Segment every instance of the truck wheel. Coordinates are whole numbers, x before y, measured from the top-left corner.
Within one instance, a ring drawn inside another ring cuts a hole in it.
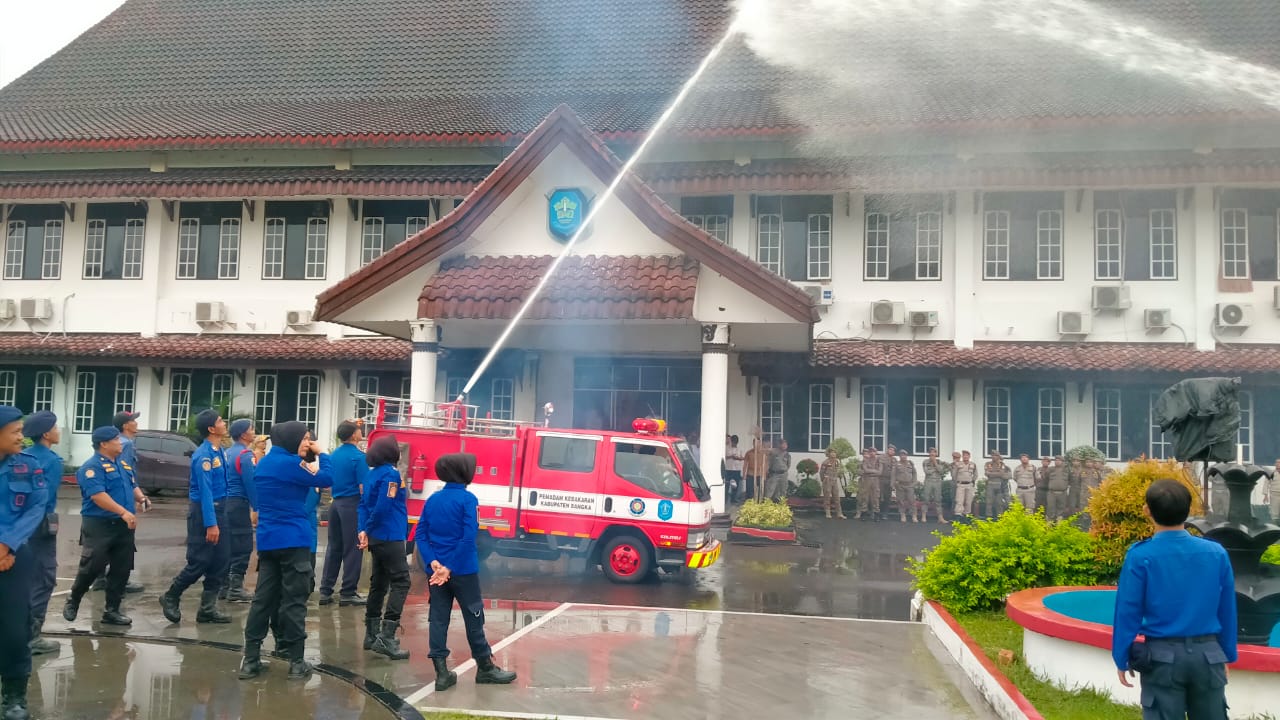
[[[610,540],[605,546],[601,554],[601,564],[606,577],[610,580],[617,583],[632,584],[641,582],[650,576],[652,565],[651,553],[646,543],[630,535],[623,535]]]

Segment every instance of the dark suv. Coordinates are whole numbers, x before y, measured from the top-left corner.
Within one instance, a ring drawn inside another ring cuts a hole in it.
[[[196,449],[196,444],[184,434],[155,430],[140,430],[134,440],[137,452],[139,485],[144,492],[169,491],[187,492],[189,487],[191,457]]]

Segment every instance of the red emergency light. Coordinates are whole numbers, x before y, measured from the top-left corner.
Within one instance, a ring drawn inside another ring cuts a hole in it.
[[[638,433],[663,433],[666,429],[667,425],[666,420],[646,418],[636,418],[632,424],[633,430]]]

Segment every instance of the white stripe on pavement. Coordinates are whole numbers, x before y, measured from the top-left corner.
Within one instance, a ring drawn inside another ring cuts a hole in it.
[[[545,720],[549,717],[553,717],[557,720],[618,720],[613,718],[590,716],[580,716],[556,714],[550,716],[545,713],[532,713],[506,712],[487,710],[464,709],[447,707],[424,707],[419,709],[426,712],[452,714],[469,715],[484,717],[513,718],[537,720]]]

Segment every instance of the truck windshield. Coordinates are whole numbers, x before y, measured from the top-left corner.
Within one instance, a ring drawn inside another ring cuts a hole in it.
[[[686,442],[681,441],[674,444],[683,470],[683,479],[693,490],[696,498],[701,501],[711,500],[710,490],[689,447]]]

